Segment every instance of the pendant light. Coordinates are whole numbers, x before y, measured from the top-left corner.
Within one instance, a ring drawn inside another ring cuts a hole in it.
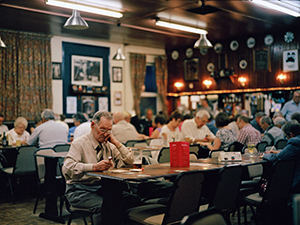
[[[0,36],[0,48],[6,48],[6,46],[4,42],[2,40]]]
[[[81,17],[79,11],[78,11],[74,9],[72,15],[66,22],[63,27],[67,29],[74,30],[83,30],[89,28],[89,26],[85,20]]]
[[[213,46],[209,40],[207,39],[206,34],[200,34],[200,38],[198,39],[194,45],[194,48],[202,49],[206,49],[214,47]]]
[[[126,60],[126,58],[123,54],[120,47],[119,49],[118,47],[117,53],[114,55],[113,60],[122,61]]]

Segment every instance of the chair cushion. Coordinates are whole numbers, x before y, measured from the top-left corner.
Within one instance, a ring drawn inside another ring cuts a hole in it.
[[[263,197],[260,196],[259,193],[256,193],[252,194],[248,196],[245,197],[245,200],[249,203],[254,206],[259,205],[262,201]]]
[[[143,224],[148,224],[155,225],[162,224],[163,218],[164,218],[164,214],[166,210],[166,206],[165,205],[155,204],[149,204],[151,205],[146,205],[132,208],[128,210],[128,217],[132,220],[136,221]]]

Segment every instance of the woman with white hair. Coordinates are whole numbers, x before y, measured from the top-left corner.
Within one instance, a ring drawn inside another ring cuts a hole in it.
[[[10,134],[10,135],[12,139],[12,144],[15,145],[18,139],[19,141],[20,139],[21,144],[26,144],[27,141],[30,135],[26,130],[26,129],[28,125],[28,121],[23,117],[19,117],[15,120],[14,124],[14,128],[9,131],[8,134]]]

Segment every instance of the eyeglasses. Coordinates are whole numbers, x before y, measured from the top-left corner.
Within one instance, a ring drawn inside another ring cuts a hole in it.
[[[95,124],[99,130],[100,132],[110,134],[112,133],[112,130],[108,130],[103,128],[99,128],[99,127],[95,122]]]

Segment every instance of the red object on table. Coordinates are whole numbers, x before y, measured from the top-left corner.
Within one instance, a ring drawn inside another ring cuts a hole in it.
[[[173,167],[188,167],[190,166],[189,147],[189,143],[187,142],[170,142],[170,166]]]

